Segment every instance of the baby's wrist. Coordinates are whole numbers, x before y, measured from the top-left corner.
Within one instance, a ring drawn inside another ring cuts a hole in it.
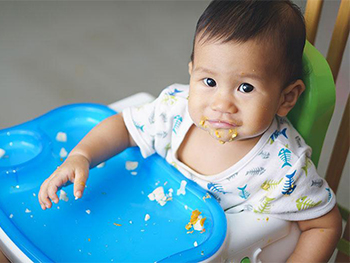
[[[74,158],[78,157],[79,158],[83,158],[83,160],[87,162],[89,167],[90,167],[91,163],[91,160],[86,154],[79,151],[80,152],[76,151],[72,151],[68,156],[67,159],[70,158]]]

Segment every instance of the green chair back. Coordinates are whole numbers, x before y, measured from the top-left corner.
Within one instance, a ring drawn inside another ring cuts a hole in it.
[[[303,80],[305,84],[306,88],[293,109],[287,116],[294,126],[302,136],[308,145],[312,147],[312,160],[317,168],[324,140],[335,106],[335,85],[331,70],[326,60],[318,50],[307,41],[304,51],[303,60],[304,71],[308,72]]]

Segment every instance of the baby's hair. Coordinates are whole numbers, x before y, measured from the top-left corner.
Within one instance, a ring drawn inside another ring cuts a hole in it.
[[[226,43],[231,41],[243,43],[249,40],[254,39],[261,41],[262,45],[267,44],[271,44],[275,49],[280,51],[280,60],[275,67],[280,70],[284,80],[284,87],[303,77],[302,56],[306,38],[306,32],[304,18],[298,6],[287,0],[244,0],[226,1],[214,0],[209,5],[199,19],[196,28],[191,57],[191,61],[194,62],[194,50],[197,37],[201,36],[196,42],[203,41],[219,41]]]

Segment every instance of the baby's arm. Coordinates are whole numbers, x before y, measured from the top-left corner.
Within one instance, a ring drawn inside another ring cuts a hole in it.
[[[122,115],[118,114],[107,118],[91,130],[70,153],[64,163],[47,179],[43,182],[38,196],[42,209],[50,208],[52,205],[51,200],[57,204],[59,199],[57,195],[59,188],[68,183],[74,183],[74,194],[76,198],[81,198],[85,187],[85,183],[88,177],[89,169],[110,158],[127,148],[131,146],[135,146],[135,142],[133,141],[126,128]]]
[[[336,205],[330,212],[323,216],[315,219],[302,221],[298,222],[299,227],[302,232],[298,242],[295,250],[288,260],[287,262],[327,262],[331,256],[335,249],[338,241],[341,235],[342,228],[341,227],[342,222],[340,214]]]

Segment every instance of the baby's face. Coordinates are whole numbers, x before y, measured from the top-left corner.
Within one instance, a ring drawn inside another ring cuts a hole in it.
[[[204,44],[196,42],[194,53],[194,61],[189,64],[190,79],[189,112],[192,119],[198,127],[209,132],[212,137],[222,143],[259,137],[268,129],[282,102],[282,81],[276,70],[277,53],[268,45],[254,41],[238,44],[234,42],[222,43],[210,41]]]

